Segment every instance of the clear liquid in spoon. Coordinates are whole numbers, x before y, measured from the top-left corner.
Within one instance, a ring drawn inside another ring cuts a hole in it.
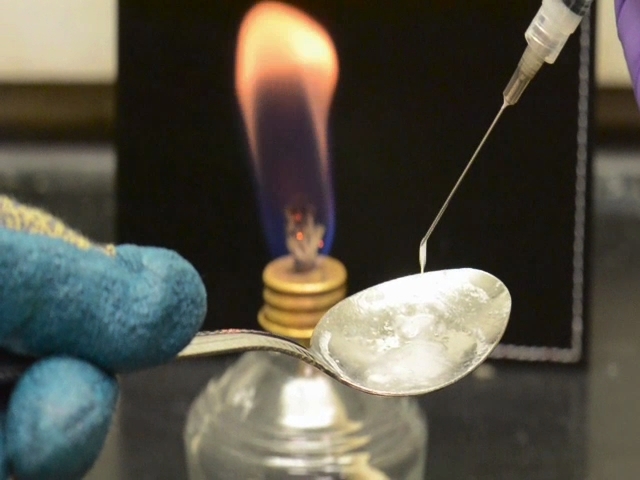
[[[358,385],[392,395],[410,395],[443,387],[456,381],[471,371],[487,357],[504,334],[511,308],[511,297],[505,285],[494,276],[475,269],[455,269],[408,276],[380,284],[353,295],[328,311],[317,326],[311,340],[311,349],[334,369]]]

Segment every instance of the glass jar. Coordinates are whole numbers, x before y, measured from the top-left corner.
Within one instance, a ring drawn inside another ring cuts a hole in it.
[[[307,365],[288,356],[266,352],[251,352],[243,355],[220,379],[213,379],[196,399],[189,411],[185,431],[186,453],[190,480],[247,480],[302,479],[333,480],[422,480],[424,476],[426,458],[427,428],[426,420],[414,399],[376,397],[349,388]]]

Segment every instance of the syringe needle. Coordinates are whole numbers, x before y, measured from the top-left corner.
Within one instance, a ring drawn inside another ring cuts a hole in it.
[[[506,101],[505,101],[479,144],[465,168],[452,189],[428,230],[426,234],[421,240],[419,248],[419,261],[421,273],[424,273],[424,269],[426,265],[427,253],[426,249],[428,240],[448,206],[452,198],[469,170],[473,164],[483,146],[497,123],[503,112],[508,105]]]

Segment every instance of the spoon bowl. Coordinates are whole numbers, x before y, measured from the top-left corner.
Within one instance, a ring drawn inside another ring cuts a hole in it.
[[[272,350],[290,355],[316,367],[342,383],[371,394],[385,396],[405,396],[429,393],[456,382],[471,372],[487,358],[504,334],[511,310],[511,297],[505,285],[493,275],[476,269],[464,268],[423,273],[399,278],[366,289],[342,300],[328,311],[316,326],[308,349],[290,340],[267,333],[247,330],[225,330],[201,333],[179,354],[180,358],[253,350]]]

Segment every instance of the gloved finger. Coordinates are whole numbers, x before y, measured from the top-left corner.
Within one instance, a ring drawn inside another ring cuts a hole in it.
[[[6,417],[5,434],[5,446],[7,463],[11,474],[21,480],[80,479],[95,462],[105,441],[116,405],[118,388],[115,378],[92,365],[83,361],[67,357],[53,357],[36,362],[18,382],[9,400]]]
[[[618,35],[620,39],[633,84],[638,104],[640,107],[640,0],[615,0],[616,16]]]
[[[0,228],[0,320],[0,346],[14,353],[35,356],[62,354],[84,359],[112,372],[128,371],[160,364],[170,360],[187,344],[200,328],[206,312],[206,292],[200,276],[191,264],[174,252],[163,249],[126,246],[110,249],[96,246],[62,226],[55,231],[62,231],[61,238]],[[47,215],[36,210],[29,215]],[[18,214],[26,207],[17,205]],[[60,222],[48,216],[47,221]]]

